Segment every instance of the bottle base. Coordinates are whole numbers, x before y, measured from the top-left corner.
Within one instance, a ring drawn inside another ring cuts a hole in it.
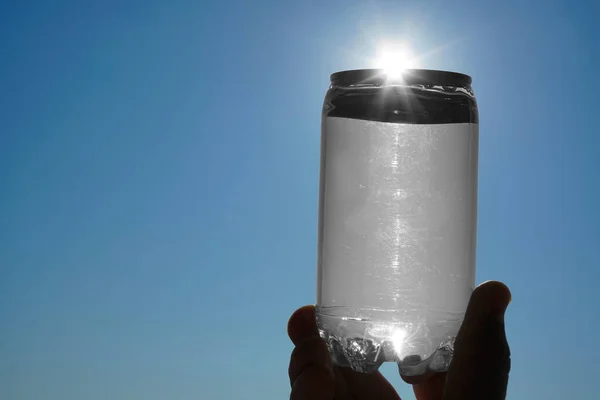
[[[448,337],[440,343],[433,351],[429,351],[425,359],[421,354],[413,354],[405,347],[402,351],[398,350],[405,338],[386,337],[378,338],[372,337],[368,339],[368,335],[351,335],[347,330],[340,335],[335,335],[335,329],[331,329],[333,320],[339,319],[317,313],[320,336],[324,339],[328,346],[334,365],[342,367],[348,367],[355,371],[363,373],[375,373],[384,362],[396,362],[401,374],[408,377],[422,376],[429,373],[446,372],[451,362],[454,350],[454,337]],[[365,321],[352,321],[356,325],[368,326],[373,325]],[[367,327],[364,332],[368,331]]]

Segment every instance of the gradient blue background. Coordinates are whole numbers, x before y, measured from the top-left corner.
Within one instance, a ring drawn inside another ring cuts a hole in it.
[[[599,94],[600,32],[595,20],[600,13],[600,3],[592,1],[485,2],[479,1],[303,1],[299,2],[113,1],[4,1],[0,1],[0,394],[2,400],[199,399],[280,399],[288,397],[287,365],[291,346],[284,328],[294,308],[314,301],[320,111],[330,72],[365,67],[379,40],[408,40],[426,68],[457,70],[473,75],[481,116],[478,280],[503,279],[513,290],[513,300],[507,315],[507,332],[514,358],[508,397],[513,400],[597,397],[598,336],[600,327],[600,219]],[[413,398],[410,388],[400,382],[392,364],[383,368],[405,399]]]

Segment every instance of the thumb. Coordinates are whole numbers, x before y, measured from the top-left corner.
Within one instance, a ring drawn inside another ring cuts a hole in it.
[[[504,324],[504,313],[511,299],[511,294],[509,290],[504,284],[494,281],[489,281],[476,288],[471,297],[464,320],[455,342],[455,352],[447,376],[444,392],[444,400],[501,400],[505,399],[510,367],[510,352],[505,333]]]

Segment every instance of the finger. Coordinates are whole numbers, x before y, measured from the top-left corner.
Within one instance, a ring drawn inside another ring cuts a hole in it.
[[[334,366],[333,368],[335,379],[335,389],[334,400],[355,400],[355,396],[351,393],[347,383],[343,374],[343,370],[347,368],[345,368]]]
[[[414,386],[426,384],[424,383],[428,381],[433,377],[437,375],[437,373],[431,371],[427,371],[422,375],[408,376],[401,373],[401,377],[406,383]]]
[[[293,385],[290,400],[333,400],[334,397],[335,387],[334,373],[331,367],[327,365],[312,365],[305,368]]]
[[[446,373],[437,373],[430,376],[425,382],[413,385],[413,389],[415,396],[417,400],[442,400],[444,391],[444,387],[446,380]]]
[[[349,368],[339,368],[350,392],[358,399],[370,399],[393,400],[400,400],[400,398],[396,391],[386,378],[378,371],[367,374],[354,371]]]
[[[291,357],[288,371],[291,384],[293,385],[304,369],[310,366],[327,365],[331,366],[332,364],[330,355],[326,344],[320,337],[315,337],[298,345],[293,351]]]
[[[510,353],[505,334],[504,325],[504,313],[511,299],[511,294],[508,288],[500,282],[491,281],[483,284],[476,288],[471,297],[464,320],[455,342],[455,353],[448,372],[443,400],[501,400],[505,399],[510,367]]]
[[[316,321],[315,307],[311,305],[307,305],[295,311],[288,321],[287,331],[290,338],[294,345],[298,345],[307,340],[319,336]]]

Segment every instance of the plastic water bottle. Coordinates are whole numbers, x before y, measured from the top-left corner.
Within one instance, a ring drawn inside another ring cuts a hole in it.
[[[452,358],[454,339],[460,327],[469,298],[474,287],[476,243],[478,139],[478,111],[469,76],[448,72],[424,70],[406,70],[401,77],[393,79],[380,70],[358,70],[333,73],[323,108],[322,128],[318,260],[317,317],[320,334],[327,342],[335,364],[363,372],[374,372],[385,361],[397,362],[403,375],[416,376],[431,371],[446,371]]]

